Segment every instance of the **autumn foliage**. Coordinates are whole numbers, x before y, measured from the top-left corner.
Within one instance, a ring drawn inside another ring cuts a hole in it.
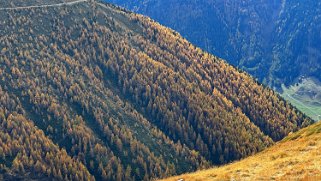
[[[250,76],[237,70],[223,61],[196,48],[176,33],[142,16],[126,12],[109,5],[102,4],[98,2],[84,2],[70,6],[1,11],[0,27],[5,27],[0,30],[0,84],[1,91],[0,110],[1,125],[0,154],[1,172],[22,175],[32,173],[33,177],[46,177],[68,180],[146,180],[168,176],[207,167],[214,164],[226,163],[255,153],[281,139],[289,133],[310,124],[311,120],[280,98],[277,94],[253,80]]]

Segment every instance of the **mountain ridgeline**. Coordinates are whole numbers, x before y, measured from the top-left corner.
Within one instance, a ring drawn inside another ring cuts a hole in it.
[[[312,77],[321,81],[321,24],[320,13],[321,1],[308,0],[303,2],[299,0],[249,0],[245,1],[239,0],[187,0],[183,1],[179,0],[150,0],[146,1],[136,0],[106,0],[142,14],[149,16],[163,24],[176,30],[193,43],[202,48],[216,55],[225,59],[230,63],[246,71],[267,85],[273,87],[280,88],[282,84],[291,85],[297,82],[299,77]]]
[[[261,85],[248,75],[227,64],[225,61],[204,52],[184,39],[176,32],[162,26],[147,17],[131,13],[99,1],[64,1],[60,0],[44,1],[34,0],[24,1],[20,0],[10,1],[0,0],[0,91],[0,179],[17,179],[22,178],[64,180],[148,180],[187,172],[240,159],[260,151],[294,131],[311,124],[311,120],[282,99],[272,90]]]

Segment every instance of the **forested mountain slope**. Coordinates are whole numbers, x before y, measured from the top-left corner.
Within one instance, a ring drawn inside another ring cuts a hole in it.
[[[273,43],[276,43],[273,47],[272,59],[273,63],[270,69],[271,73],[270,82],[279,85],[283,83],[287,85],[292,82],[296,82],[298,77],[312,77],[321,82],[321,7],[321,2],[311,0],[303,2],[298,0],[290,1],[283,1],[283,8],[279,15],[279,17],[276,22],[275,37]]]
[[[168,26],[176,30],[193,43],[214,54],[225,59],[234,65],[240,67],[262,79],[269,73],[269,67],[260,65],[260,62],[265,62],[269,60],[269,56],[265,56],[266,48],[269,44],[269,39],[272,34],[273,28],[272,23],[280,8],[281,2],[275,1],[259,1],[251,0],[247,1],[235,0],[201,0],[197,1],[189,0],[184,1],[176,0],[153,0],[145,1],[109,0],[109,1],[123,6],[134,11],[150,16],[166,26]]]
[[[153,178],[160,178],[218,164],[226,163],[255,153],[280,140],[289,133],[311,124],[311,120],[286,102],[270,89],[260,85],[247,74],[237,70],[224,61],[202,51],[184,39],[177,33],[145,17],[121,10],[111,5],[96,1],[24,1],[20,0],[10,1],[0,0],[0,27],[0,114],[1,128],[0,145],[0,154],[1,176],[5,179],[25,177],[73,180],[146,180]]]
[[[305,85],[304,82],[313,80],[312,84],[317,84],[317,89],[321,89],[321,45],[321,2],[312,0],[303,1],[297,0],[258,0],[260,1],[250,0],[245,1],[237,0],[183,0],[105,0],[117,4],[139,13],[149,16],[163,24],[176,30],[193,43],[205,50],[227,60],[231,64],[244,70],[252,75],[261,82],[278,91],[288,100],[299,109],[317,121],[321,118],[321,112],[319,108],[321,103],[321,99],[316,96],[319,93],[309,85]],[[294,87],[298,87],[297,83],[301,87],[305,87],[306,91],[288,91]]]
[[[197,1],[189,0],[184,1],[174,0],[151,0],[143,1],[135,0],[131,1],[125,0],[106,0],[151,17],[163,24],[176,30],[189,40],[204,49],[227,60],[232,64],[241,68],[258,78],[265,83],[279,88],[282,83],[289,85],[301,76],[311,76],[321,80],[320,73],[321,54],[320,49],[321,36],[320,13],[321,2],[310,0],[304,2],[297,0],[290,1],[284,0],[277,0],[271,1],[265,0],[257,1],[251,0],[247,1],[235,0],[201,0]]]
[[[197,172],[174,177],[166,179],[164,180],[173,181],[183,179],[191,181],[196,180],[208,181],[223,180],[312,180],[312,181],[321,179],[321,124],[320,122],[303,129],[296,133],[290,135],[275,145],[255,155],[235,163],[220,167]]]

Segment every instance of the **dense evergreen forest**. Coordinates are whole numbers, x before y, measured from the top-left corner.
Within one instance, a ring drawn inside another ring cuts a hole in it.
[[[269,146],[294,131],[311,124],[311,120],[278,96],[275,92],[257,82],[250,76],[229,65],[225,61],[204,52],[184,39],[176,32],[162,26],[150,19],[98,1],[67,1],[64,5],[62,0],[44,1],[35,0],[25,1],[18,0],[10,1],[0,0],[0,100],[0,179],[16,179],[20,178],[66,180],[150,180],[230,162],[253,154]]]

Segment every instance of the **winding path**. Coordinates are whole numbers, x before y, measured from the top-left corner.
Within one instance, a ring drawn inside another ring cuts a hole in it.
[[[0,10],[19,10],[28,9],[37,8],[52,7],[57,7],[67,5],[71,5],[84,2],[86,2],[89,0],[75,0],[77,1],[67,2],[60,3],[54,4],[42,5],[26,6],[20,7],[4,8],[0,8]]]

